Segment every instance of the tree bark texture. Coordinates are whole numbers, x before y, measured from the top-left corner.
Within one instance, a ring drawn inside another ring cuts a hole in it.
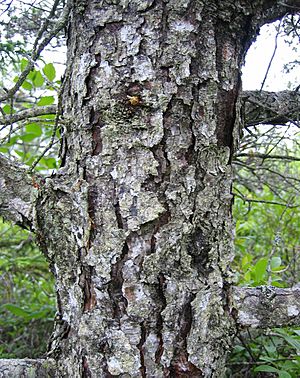
[[[244,56],[259,25],[272,16],[265,10],[274,10],[268,1],[202,1],[106,0],[108,1],[75,1],[71,14],[69,28],[67,70],[64,82],[63,111],[65,126],[62,153],[63,168],[54,176],[39,184],[35,202],[34,225],[39,243],[49,260],[56,279],[58,314],[50,345],[50,355],[57,360],[55,377],[220,377],[224,374],[225,361],[236,325],[230,310],[229,287],[231,280],[229,265],[232,258],[231,183],[231,157],[238,139],[239,111],[240,69]],[[278,4],[277,18],[286,7]]]

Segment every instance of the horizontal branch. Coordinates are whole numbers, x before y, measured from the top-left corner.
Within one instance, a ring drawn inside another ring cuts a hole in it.
[[[300,93],[293,91],[267,92],[268,91],[244,91],[241,95],[243,106],[243,110],[245,121],[245,126],[251,126],[259,124],[274,124],[272,125],[283,124],[290,122],[297,123],[300,118]]]
[[[260,21],[261,25],[272,22],[281,18],[287,14],[292,14],[298,12],[300,9],[300,0],[274,0],[272,1],[268,0],[264,0],[263,3],[264,11],[260,18]],[[259,6],[261,3],[261,1],[259,1]],[[255,7],[254,3],[253,6]]]
[[[36,190],[37,184],[35,178],[27,173],[26,169],[22,168],[17,162],[7,159],[0,153],[0,216],[19,225],[24,228],[31,229],[32,223],[32,203]]]
[[[252,199],[245,196],[244,195],[233,192],[233,195],[241,199],[245,202],[252,203],[262,203],[270,205],[282,206],[288,208],[296,208],[300,206],[298,205],[292,205],[288,203],[279,202],[266,200],[260,199]]]
[[[232,314],[236,320],[237,324],[243,327],[263,328],[278,327],[283,327],[295,325],[300,326],[300,288],[298,287],[285,289],[268,286],[262,286],[254,288],[246,287],[233,287],[231,298],[231,310]]]
[[[253,153],[238,153],[234,156],[235,158],[242,157],[246,157],[264,159],[262,160],[269,159],[283,160],[296,161],[300,161],[300,157],[293,156],[289,155],[275,155],[271,154]]]
[[[0,377],[33,377],[38,378],[51,377],[55,377],[55,364],[54,360],[48,359],[47,360],[43,359],[0,359]]]
[[[3,125],[9,125],[16,122],[38,116],[52,114],[56,114],[57,109],[57,105],[51,105],[49,106],[44,106],[27,109],[20,111],[4,118],[0,118],[0,124]]]

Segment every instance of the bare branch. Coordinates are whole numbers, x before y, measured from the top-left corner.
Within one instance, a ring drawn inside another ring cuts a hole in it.
[[[300,0],[264,0],[263,5],[265,10],[264,10],[263,14],[260,19],[261,25],[272,22],[281,18],[285,15],[288,14],[292,14],[300,10]]]
[[[272,63],[274,59],[278,46],[278,39],[280,32],[281,22],[280,20],[280,24],[277,31],[275,38],[275,44],[272,55],[269,62],[266,72],[261,85],[260,92],[262,91],[267,78],[272,65]]]
[[[235,155],[235,158],[242,157],[259,158],[264,160],[267,159],[290,160],[288,161],[300,161],[300,157],[293,156],[287,155],[273,155],[258,153],[239,153]]]
[[[251,126],[259,124],[271,124],[276,125],[289,122],[295,122],[299,121],[300,107],[300,93],[293,91],[270,92],[264,91],[244,91],[241,96],[244,106],[245,126]]]
[[[57,109],[56,105],[52,105],[48,106],[45,106],[35,107],[28,109],[23,110],[16,113],[10,116],[4,118],[0,118],[0,124],[3,125],[9,125],[16,122],[38,116],[52,114],[56,114]]]
[[[296,208],[300,206],[298,205],[291,205],[287,203],[282,203],[274,201],[270,201],[261,199],[252,199],[244,196],[244,195],[233,192],[233,195],[241,199],[245,202],[252,203],[263,203],[271,205],[281,206],[289,208]]]
[[[297,287],[285,289],[268,286],[263,286],[254,288],[246,287],[233,287],[231,297],[231,312],[236,320],[237,324],[243,327],[264,328],[296,325],[300,326],[300,288]]]
[[[7,220],[12,221],[24,228],[32,229],[32,205],[35,194],[39,185],[36,181],[41,180],[32,174],[32,176],[27,173],[26,169],[22,168],[18,163],[7,159],[0,153],[0,215]]]
[[[55,364],[54,360],[48,359],[0,359],[0,378],[9,377],[33,377],[37,378],[48,377],[55,377]]]

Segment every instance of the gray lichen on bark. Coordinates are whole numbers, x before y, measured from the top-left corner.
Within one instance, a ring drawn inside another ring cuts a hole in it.
[[[236,122],[234,108],[237,100],[239,85],[238,63],[242,58],[240,42],[231,37],[222,38],[217,32],[216,8],[200,2],[192,9],[187,2],[157,3],[129,2],[111,5],[88,2],[84,15],[73,13],[69,53],[70,58],[63,112],[67,115],[65,169],[71,177],[80,169],[87,192],[88,209],[74,209],[74,199],[67,205],[72,207],[72,226],[81,224],[87,212],[90,220],[88,243],[78,242],[69,230],[68,242],[55,239],[52,244],[62,251],[68,247],[68,264],[60,252],[53,257],[55,266],[69,266],[70,272],[57,272],[64,319],[81,339],[78,343],[70,334],[63,342],[85,355],[85,367],[96,376],[106,371],[114,375],[144,376],[162,376],[168,372],[176,374],[186,370],[201,375],[217,374],[221,361],[216,359],[227,343],[228,331],[231,325],[225,310],[224,283],[232,253],[230,203],[232,131]],[[75,276],[75,269],[81,269],[86,292],[80,295],[80,285],[75,281],[71,289],[66,277]],[[70,293],[84,308],[82,315],[71,306]],[[63,225],[70,229],[71,220],[65,215]],[[65,203],[72,193],[61,195],[61,201]],[[42,218],[40,225],[45,229],[49,227]],[[84,251],[76,262],[77,249]],[[96,329],[91,315],[98,320]],[[71,369],[68,374],[79,374]]]

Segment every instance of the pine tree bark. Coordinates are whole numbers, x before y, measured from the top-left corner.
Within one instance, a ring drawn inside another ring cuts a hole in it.
[[[275,8],[267,1],[149,1],[111,1],[78,1],[74,3],[69,24],[67,70],[64,82],[63,111],[65,126],[62,153],[63,168],[55,175],[38,184],[33,225],[39,242],[50,263],[56,278],[58,313],[49,353],[57,362],[55,377],[221,377],[225,370],[225,361],[236,327],[229,300],[231,279],[230,264],[232,257],[231,183],[231,157],[238,141],[240,116],[239,108],[240,68],[247,50],[260,24],[285,13],[286,7],[279,4]]]

